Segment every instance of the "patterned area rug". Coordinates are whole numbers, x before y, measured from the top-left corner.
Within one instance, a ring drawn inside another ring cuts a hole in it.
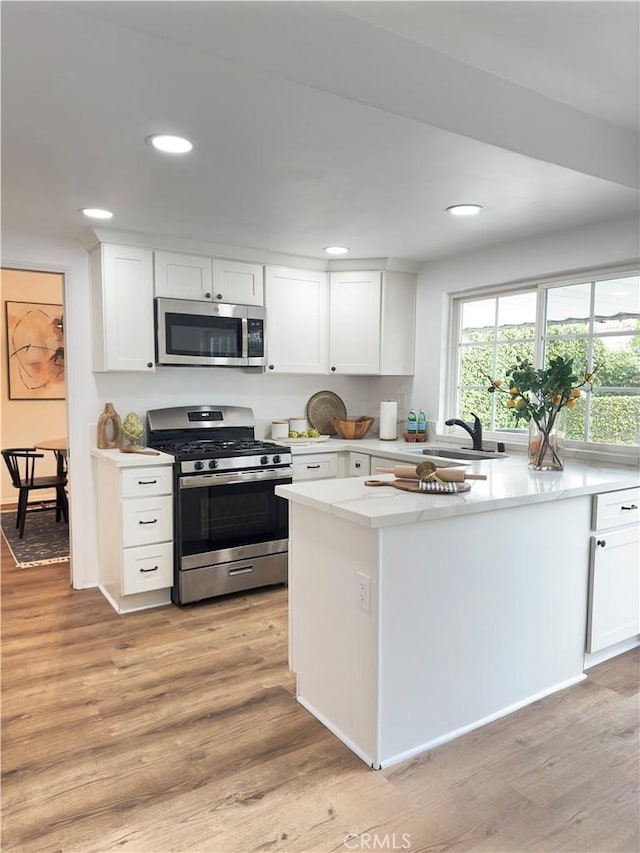
[[[56,523],[54,511],[27,513],[23,538],[19,539],[17,530],[15,526],[16,512],[13,510],[0,513],[0,521],[3,535],[18,568],[22,568],[69,560],[69,525],[63,521]]]

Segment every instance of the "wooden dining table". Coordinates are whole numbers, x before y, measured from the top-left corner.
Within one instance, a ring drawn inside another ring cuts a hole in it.
[[[68,439],[64,437],[48,440],[43,440],[38,442],[34,442],[33,446],[37,449],[52,451],[56,457],[57,471],[58,476],[66,475],[67,469]]]

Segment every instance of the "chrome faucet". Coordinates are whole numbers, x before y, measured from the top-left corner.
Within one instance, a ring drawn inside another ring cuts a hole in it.
[[[445,421],[446,426],[458,425],[463,428],[471,437],[473,444],[473,450],[482,450],[482,426],[479,418],[475,413],[471,412],[471,414],[474,418],[474,422],[473,427],[471,424],[456,418],[452,418]]]

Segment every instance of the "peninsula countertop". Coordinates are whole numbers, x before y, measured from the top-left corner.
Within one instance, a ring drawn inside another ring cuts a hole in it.
[[[395,479],[389,474],[376,474],[366,477],[309,481],[276,487],[276,494],[295,503],[299,503],[365,527],[378,528],[483,512],[637,487],[640,481],[637,468],[579,462],[570,459],[562,472],[535,472],[528,469],[526,456],[514,454],[507,457],[464,464],[470,472],[487,474],[487,481],[473,481],[469,491],[457,494],[410,493],[391,488],[365,486],[366,479]],[[414,454],[411,458],[416,464],[422,457]],[[329,441],[318,445],[317,449],[333,443]],[[365,448],[369,453],[376,452],[373,448]],[[345,449],[352,443],[344,442]],[[358,443],[364,452],[365,446]]]

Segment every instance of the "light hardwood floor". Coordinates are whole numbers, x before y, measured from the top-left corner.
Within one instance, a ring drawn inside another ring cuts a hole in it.
[[[586,681],[406,763],[378,772],[371,771],[294,700],[294,680],[287,668],[287,592],[282,588],[182,608],[170,607],[119,617],[96,590],[72,591],[68,584],[68,564],[17,570],[2,541],[2,744],[2,851],[134,851],[144,853],[389,850],[430,851],[621,851],[638,852],[638,650],[593,669]]]

